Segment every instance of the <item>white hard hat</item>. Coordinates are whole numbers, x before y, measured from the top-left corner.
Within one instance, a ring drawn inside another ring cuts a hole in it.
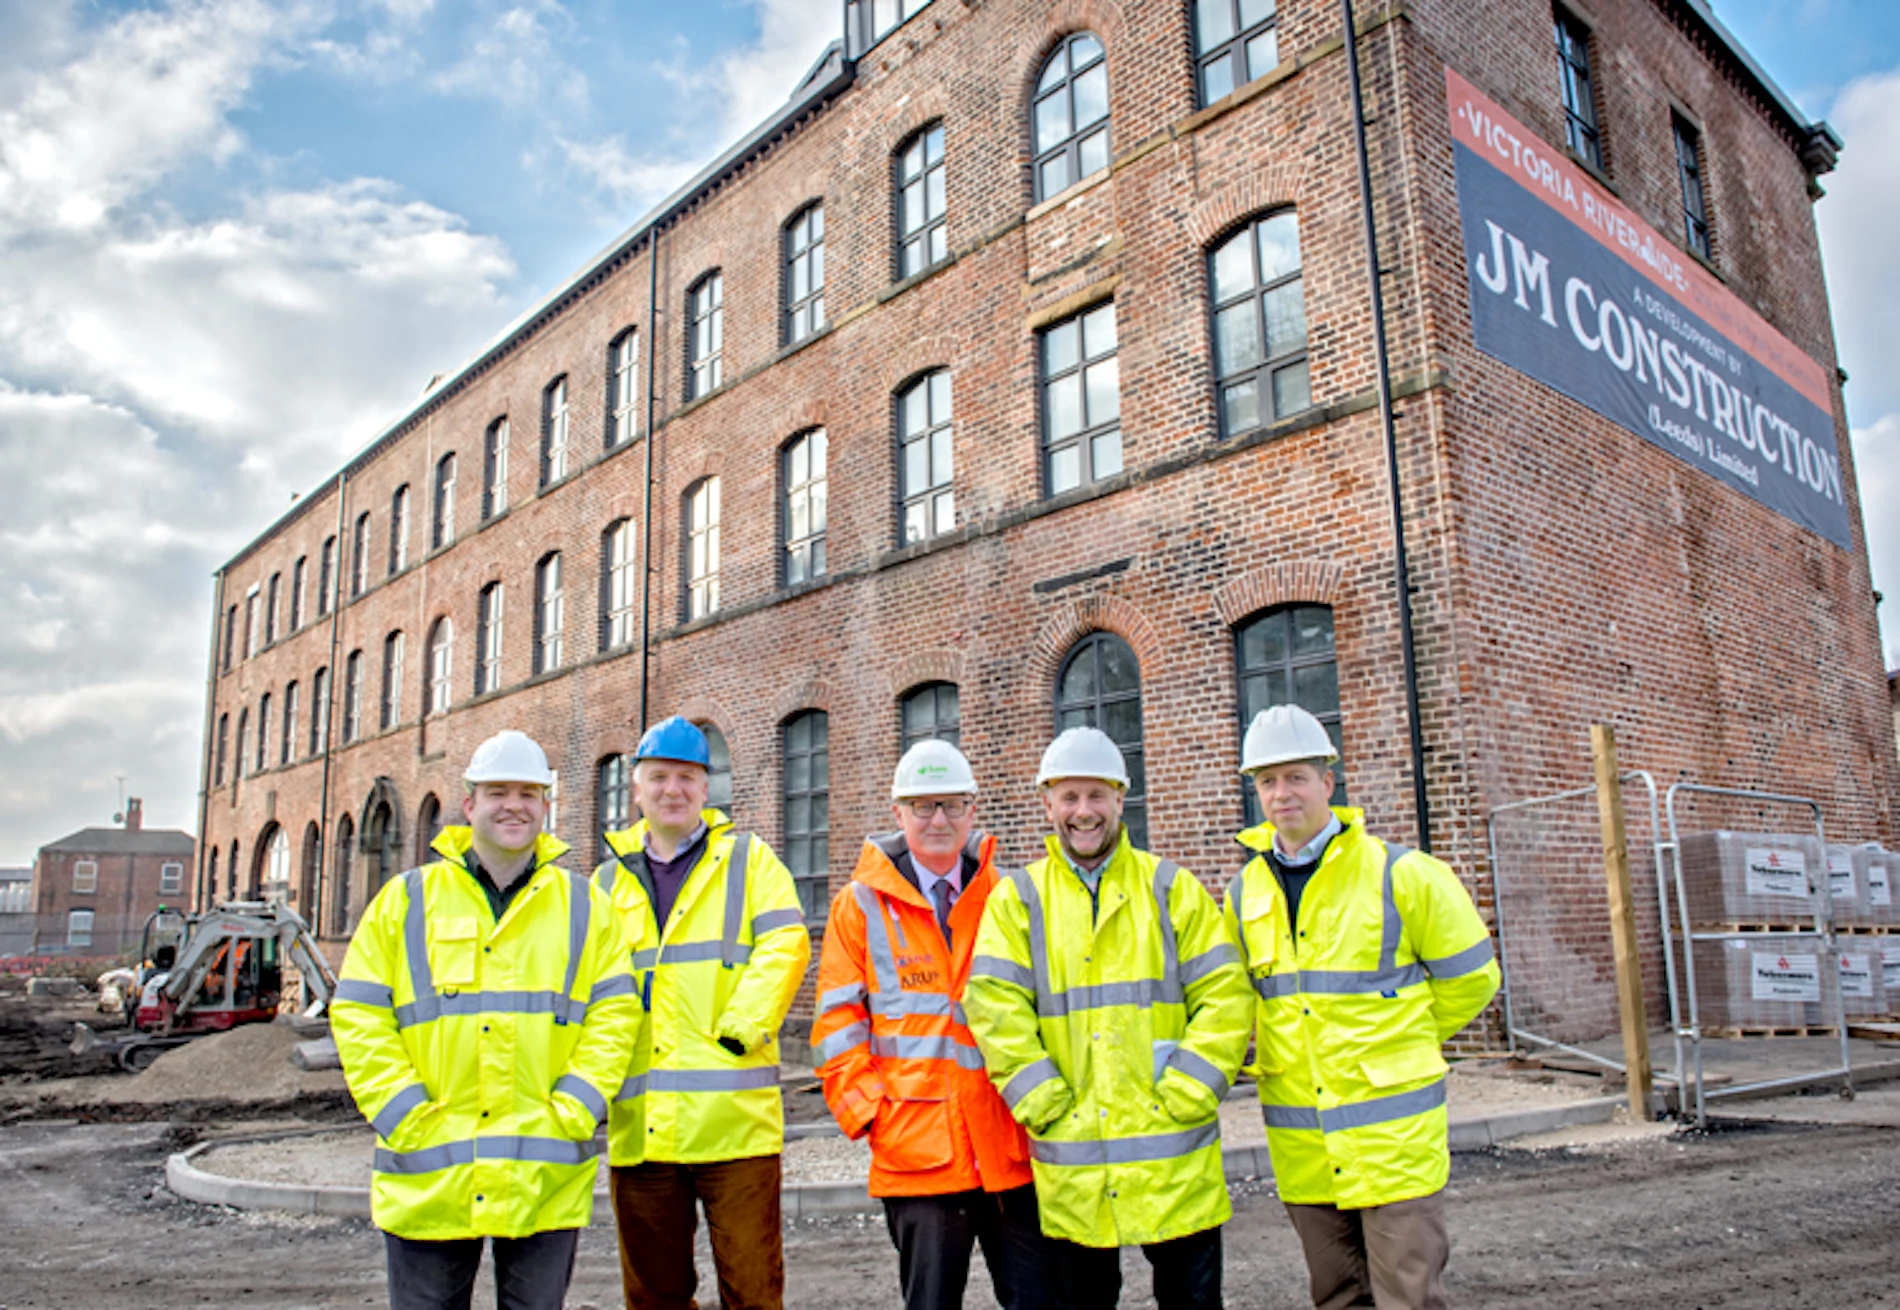
[[[1330,766],[1339,757],[1323,725],[1308,711],[1296,705],[1280,704],[1271,707],[1255,715],[1244,736],[1240,772],[1246,774],[1274,765],[1303,760],[1318,760]]]
[[[917,742],[900,759],[893,777],[891,795],[893,800],[922,796],[945,795],[974,795],[978,787],[966,757],[950,742],[932,738]]]
[[[522,782],[552,787],[555,780],[543,750],[534,740],[518,730],[503,730],[480,744],[474,752],[464,776],[468,783],[499,782]]]
[[[1058,780],[1072,778],[1094,779],[1110,783],[1124,791],[1130,783],[1123,754],[1107,734],[1093,727],[1074,727],[1061,732],[1045,750],[1036,779],[1039,787]]]

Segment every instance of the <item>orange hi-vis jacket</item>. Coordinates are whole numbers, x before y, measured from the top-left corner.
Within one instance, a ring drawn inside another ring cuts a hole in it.
[[[819,968],[817,1010],[812,1035],[827,1103],[844,1132],[854,1140],[869,1132],[873,1156],[868,1188],[873,1197],[937,1195],[980,1189],[997,1192],[1032,1183],[1027,1137],[991,1083],[961,1007],[984,907],[998,876],[993,865],[995,838],[977,832],[966,847],[964,888],[950,912],[950,942],[946,942],[931,903],[897,867],[907,848],[900,832],[868,838],[850,882],[832,900]]]

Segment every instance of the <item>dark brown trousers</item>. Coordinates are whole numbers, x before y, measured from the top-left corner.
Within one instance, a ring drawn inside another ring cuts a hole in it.
[[[1287,1210],[1301,1242],[1309,1274],[1312,1299],[1317,1310],[1349,1310],[1354,1307],[1374,1307],[1378,1310],[1447,1310],[1442,1275],[1450,1257],[1443,1191],[1425,1197],[1367,1209],[1344,1210],[1328,1205],[1286,1205]]]
[[[728,1310],[782,1310],[784,1286],[779,1154],[728,1161],[696,1164],[652,1163],[611,1168],[611,1199],[617,1227],[627,1310],[698,1310],[694,1242],[700,1206],[705,1210],[720,1302]]]

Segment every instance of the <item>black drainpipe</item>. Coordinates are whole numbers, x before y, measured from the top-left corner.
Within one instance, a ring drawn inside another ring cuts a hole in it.
[[[205,721],[205,752],[201,767],[195,881],[196,893],[191,899],[195,910],[209,909],[215,889],[205,886],[205,875],[209,798],[216,745],[214,738],[217,694],[220,665],[220,637],[224,600],[225,570],[221,567],[214,576],[214,603],[212,612],[210,672],[208,676]]]
[[[332,576],[329,580],[331,628],[326,703],[323,708],[322,774],[320,788],[319,837],[316,872],[311,898],[311,933],[321,940],[326,861],[333,837],[329,824],[335,707],[339,677],[337,665],[343,590],[342,581],[346,551],[345,541],[347,474],[344,470],[337,477],[337,547]],[[313,714],[319,708],[313,704]]]
[[[1432,848],[1412,618],[1408,564],[1377,239],[1356,44],[1357,36],[1352,0],[1341,0],[1364,233],[1368,264],[1379,405],[1389,477],[1394,543],[1394,558],[1417,836],[1420,849],[1429,852]]]
[[[653,535],[653,450],[655,441],[657,365],[659,350],[656,327],[657,315],[657,275],[660,229],[657,223],[651,231],[649,249],[649,313],[647,330],[648,379],[646,413],[646,447],[644,455],[644,486],[641,611],[640,672],[637,727],[644,734],[649,714],[650,637],[651,621],[650,599],[652,574],[650,554]]]

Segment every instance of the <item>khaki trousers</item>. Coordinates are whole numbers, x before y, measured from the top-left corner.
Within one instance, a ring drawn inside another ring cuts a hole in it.
[[[1366,1209],[1342,1210],[1330,1205],[1285,1205],[1304,1251],[1313,1302],[1317,1310],[1347,1310],[1354,1307],[1374,1307],[1378,1310],[1447,1310],[1442,1274],[1450,1257],[1443,1191],[1421,1198]]]
[[[694,1241],[699,1205],[705,1208],[718,1290],[717,1303],[727,1310],[783,1310],[784,1275],[781,1218],[781,1158],[777,1155],[695,1164],[655,1163],[611,1168],[611,1198],[618,1231],[625,1299],[628,1310],[697,1310]]]

